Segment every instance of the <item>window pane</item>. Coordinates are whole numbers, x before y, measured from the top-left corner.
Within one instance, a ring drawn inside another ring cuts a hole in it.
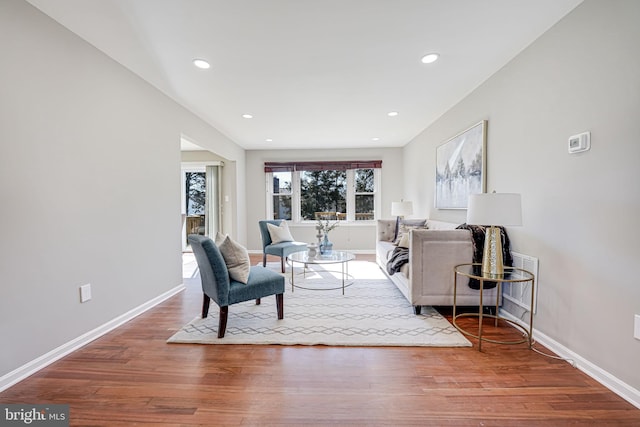
[[[291,184],[291,172],[273,172],[273,194],[291,194],[292,185]]]
[[[273,219],[278,219],[291,220],[291,196],[283,195],[273,195]]]
[[[327,219],[340,219],[344,218],[343,212],[346,212],[346,171],[325,170],[327,171],[303,171],[300,173],[301,189],[301,215],[303,220],[315,220],[320,216]]]
[[[374,169],[359,169],[355,171],[356,190],[355,188],[356,193],[367,192],[371,193],[374,192]]]
[[[205,172],[186,172],[186,213],[188,216],[197,215],[203,215],[205,212],[206,186]]]
[[[356,220],[374,220],[374,195],[371,194],[367,195],[355,195],[356,216]]]

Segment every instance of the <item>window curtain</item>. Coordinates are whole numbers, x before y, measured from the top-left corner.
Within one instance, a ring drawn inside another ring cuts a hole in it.
[[[205,207],[206,213],[205,234],[213,238],[215,237],[216,232],[220,231],[220,186],[221,166],[208,165],[206,168],[206,198]]]

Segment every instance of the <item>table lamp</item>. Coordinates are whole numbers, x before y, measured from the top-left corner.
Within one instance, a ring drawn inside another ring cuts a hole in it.
[[[468,202],[467,224],[489,226],[486,232],[484,246],[482,264],[482,273],[494,276],[500,276],[504,274],[504,270],[501,233],[498,226],[517,226],[522,225],[521,200],[520,194],[510,193],[493,193],[470,194]]]
[[[396,223],[396,230],[398,230],[400,218],[409,215],[413,215],[413,206],[411,201],[401,201],[399,202],[392,202],[391,213],[392,216],[397,216]]]

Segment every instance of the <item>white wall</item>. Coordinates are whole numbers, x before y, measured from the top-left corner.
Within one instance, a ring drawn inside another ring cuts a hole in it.
[[[142,80],[25,2],[13,0],[0,2],[0,161],[0,339],[0,377],[69,341],[178,286],[181,282],[180,209],[180,137],[185,132],[192,140],[239,164],[239,206],[244,207],[244,150]],[[79,301],[79,286],[91,282],[94,299],[82,305]]]
[[[266,205],[266,185],[264,167],[264,162],[289,161],[342,160],[382,160],[382,197],[381,206],[383,218],[390,218],[391,202],[403,198],[402,148],[378,148],[378,149],[312,150],[246,150],[247,184],[247,243],[250,250],[262,250],[258,221],[267,218]],[[359,224],[350,226],[342,225],[331,232],[331,240],[334,244],[334,248],[370,251],[375,250],[375,224],[366,225]],[[298,240],[306,242],[316,242],[314,225],[291,225],[292,234]]]
[[[509,228],[514,250],[540,258],[538,310],[534,326],[548,336],[635,388],[640,390],[640,341],[633,338],[633,315],[640,312],[640,289],[636,267],[640,254],[640,227],[636,224],[640,213],[640,179],[638,175],[640,122],[640,1],[601,1],[587,0],[501,70],[406,146],[404,154],[406,197],[420,201],[418,209],[429,211],[432,218],[465,222],[466,211],[435,210],[433,206],[434,173],[429,173],[427,185],[418,185],[414,178],[435,170],[434,158],[436,147],[450,137],[482,119],[488,119],[488,191],[522,193],[524,226]],[[574,156],[567,153],[568,136],[584,131],[591,131],[592,150]]]

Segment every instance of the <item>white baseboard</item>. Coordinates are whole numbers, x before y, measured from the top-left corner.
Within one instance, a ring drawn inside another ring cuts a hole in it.
[[[533,332],[534,340],[552,351],[562,358],[567,360],[570,364],[588,375],[633,405],[640,409],[640,391],[629,385],[586,359],[538,330],[534,328]],[[522,325],[526,325],[526,323],[516,317],[511,315],[501,309],[500,315]]]
[[[86,333],[60,346],[16,369],[1,377],[0,378],[0,393],[40,370],[83,346],[100,337],[138,316],[169,298],[185,289],[185,285],[181,284],[143,304]]]

